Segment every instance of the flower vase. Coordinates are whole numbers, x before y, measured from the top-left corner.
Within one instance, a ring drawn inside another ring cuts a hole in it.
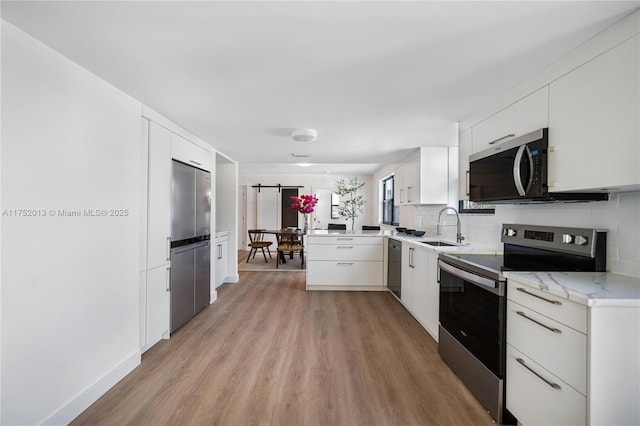
[[[309,226],[309,219],[308,214],[303,214],[304,220],[303,228],[303,232],[305,235],[308,234]]]

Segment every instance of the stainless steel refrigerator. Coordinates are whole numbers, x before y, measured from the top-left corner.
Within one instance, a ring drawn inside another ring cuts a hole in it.
[[[197,313],[209,304],[210,296],[210,233],[211,211],[211,177],[209,172],[173,160],[172,169],[172,218],[171,241],[171,329],[172,333],[188,321]]]

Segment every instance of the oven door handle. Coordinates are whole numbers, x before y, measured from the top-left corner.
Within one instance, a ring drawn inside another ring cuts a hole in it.
[[[500,292],[496,281],[482,277],[454,267],[438,259],[439,268],[446,271],[451,274],[455,276],[463,279],[470,283],[484,288],[492,293],[499,294]]]

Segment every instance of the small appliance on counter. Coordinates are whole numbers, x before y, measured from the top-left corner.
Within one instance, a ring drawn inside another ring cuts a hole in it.
[[[593,229],[572,228],[511,224],[503,224],[501,237],[504,247],[504,255],[492,255],[441,253],[439,259],[440,302],[439,307],[439,354],[498,422],[511,424],[516,419],[506,410],[505,393],[506,355],[506,280],[502,271],[558,271],[593,272],[606,270],[606,232]]]

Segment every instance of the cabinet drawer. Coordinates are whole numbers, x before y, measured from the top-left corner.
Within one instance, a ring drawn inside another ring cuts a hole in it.
[[[509,278],[508,283],[507,297],[509,299],[572,328],[586,334],[587,330],[587,307],[583,305],[561,298],[544,291],[523,284]]]
[[[212,164],[211,153],[203,148],[175,134],[172,134],[171,143],[171,152],[172,158],[207,171],[212,171]]]
[[[317,261],[309,260],[307,263],[307,285],[322,285],[383,286],[383,262],[361,262],[353,261],[349,262],[329,261]]]
[[[310,245],[307,249],[307,260],[334,260],[338,261],[343,260],[366,261],[383,261],[383,245],[366,245],[350,244],[331,245]]]
[[[367,237],[355,236],[351,235],[337,236],[314,236],[312,235],[307,237],[307,244],[330,245],[352,245],[356,244],[361,245],[361,244],[370,245],[382,245],[383,241],[383,236]]]
[[[507,301],[507,343],[522,352],[549,371],[569,384],[583,394],[586,394],[586,364],[587,340],[585,335],[522,306],[512,301]]]
[[[507,357],[506,402],[507,408],[518,420],[519,424],[526,425],[586,425],[586,397],[540,366],[511,346],[507,344]],[[526,364],[524,366],[518,360]],[[535,372],[530,371],[528,367]]]

